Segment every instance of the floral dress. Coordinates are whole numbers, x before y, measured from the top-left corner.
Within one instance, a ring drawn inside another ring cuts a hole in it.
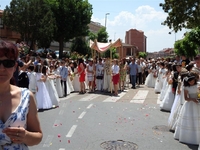
[[[120,81],[124,82],[126,79],[126,70],[124,69],[126,65],[126,64],[121,63],[119,66],[120,68]]]
[[[30,104],[29,95],[29,90],[25,88],[21,88],[21,98],[20,103],[13,113],[10,116],[5,123],[1,120],[0,121],[0,150],[28,150],[28,149],[27,145],[23,144],[20,144],[12,143],[11,139],[4,133],[2,133],[2,130],[9,127],[22,127],[26,129],[27,127],[27,116],[29,109],[29,102]]]

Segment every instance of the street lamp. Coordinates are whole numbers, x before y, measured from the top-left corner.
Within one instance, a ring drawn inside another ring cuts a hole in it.
[[[107,15],[110,15],[110,13],[106,13],[105,16],[105,29],[106,27],[107,19]]]

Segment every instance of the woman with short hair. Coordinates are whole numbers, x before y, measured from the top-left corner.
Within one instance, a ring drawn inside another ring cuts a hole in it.
[[[36,145],[40,143],[42,139],[42,131],[40,125],[39,119],[38,118],[36,105],[33,94],[26,88],[20,88],[16,86],[11,84],[13,81],[13,74],[17,66],[16,62],[18,58],[18,51],[15,45],[11,43],[3,41],[0,41],[0,136],[0,149],[7,149],[11,150],[15,149],[24,150],[28,150],[28,146]]]

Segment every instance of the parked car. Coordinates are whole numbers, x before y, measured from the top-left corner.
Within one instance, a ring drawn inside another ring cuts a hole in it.
[[[56,50],[54,51],[58,59],[59,57],[59,50]],[[63,53],[65,53],[69,54],[71,52],[64,50]]]
[[[40,49],[36,50],[36,53],[44,53],[45,51],[45,49]],[[54,51],[50,49],[46,49],[47,52],[50,53],[48,52],[52,52]]]

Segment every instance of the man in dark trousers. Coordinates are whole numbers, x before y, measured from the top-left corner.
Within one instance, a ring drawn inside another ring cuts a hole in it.
[[[67,83],[66,85],[68,73],[68,69],[65,65],[65,61],[62,60],[60,70],[61,82],[62,88],[64,84],[64,97],[68,96],[67,95]]]

